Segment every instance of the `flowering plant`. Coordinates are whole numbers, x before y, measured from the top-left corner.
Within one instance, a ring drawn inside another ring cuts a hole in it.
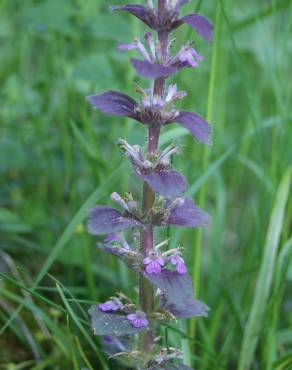
[[[209,20],[200,14],[195,13],[180,17],[180,9],[189,0],[158,0],[156,6],[148,0],[146,6],[138,5],[113,6],[112,11],[125,11],[135,16],[157,33],[157,40],[150,31],[144,35],[143,41],[136,37],[133,42],[118,46],[119,52],[135,49],[141,54],[142,59],[133,58],[130,60],[138,75],[154,80],[151,89],[136,88],[142,97],[137,101],[119,91],[109,91],[87,97],[93,107],[112,115],[129,117],[145,125],[148,131],[147,148],[129,144],[126,140],[119,140],[119,144],[126,156],[131,161],[135,173],[143,182],[143,197],[141,206],[129,192],[123,197],[115,192],[111,196],[112,201],[119,205],[120,209],[104,206],[97,206],[89,211],[88,230],[92,235],[105,235],[104,241],[98,244],[99,249],[114,255],[139,274],[139,303],[134,302],[125,295],[121,293],[109,298],[106,302],[92,306],[89,311],[91,317],[94,334],[103,336],[103,345],[105,352],[119,360],[121,364],[131,368],[153,370],[186,370],[190,368],[177,362],[181,357],[180,351],[174,348],[162,348],[156,335],[159,324],[167,321],[196,316],[207,316],[208,308],[205,304],[193,298],[193,288],[180,248],[167,249],[168,239],[156,244],[153,231],[155,227],[166,227],[170,225],[189,227],[205,227],[209,221],[209,216],[195,204],[191,198],[182,197],[188,186],[185,177],[171,167],[171,157],[180,151],[179,145],[173,144],[163,149],[159,149],[159,135],[163,126],[176,122],[188,130],[195,139],[204,144],[211,144],[209,124],[196,113],[176,110],[174,102],[183,98],[187,93],[178,90],[175,84],[166,85],[166,78],[186,67],[197,67],[203,58],[193,47],[191,43],[184,45],[177,54],[171,55],[170,49],[174,41],[168,37],[172,31],[184,24],[190,25],[204,40],[211,40],[213,27]],[[140,235],[137,246],[136,229]]]

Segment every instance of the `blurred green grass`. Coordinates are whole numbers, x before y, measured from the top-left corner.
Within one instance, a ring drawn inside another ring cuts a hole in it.
[[[116,144],[118,137],[127,138],[132,143],[143,143],[145,136],[144,128],[128,120],[106,116],[91,110],[84,98],[88,94],[108,89],[117,89],[133,95],[135,82],[147,87],[147,82],[138,78],[128,64],[128,56],[116,53],[116,45],[142,33],[144,29],[137,21],[124,14],[110,14],[106,0],[53,0],[33,1],[1,0],[0,5],[1,104],[0,109],[0,241],[1,245],[0,268],[0,369],[53,369],[108,368],[100,350],[99,340],[91,335],[86,312],[89,303],[105,298],[120,288],[132,296],[135,276],[113,259],[96,251],[95,240],[86,234],[84,220],[86,209],[97,202],[108,203],[110,191],[132,191],[138,195],[142,185],[133,177]],[[189,269],[194,277],[197,293],[211,308],[211,317],[166,328],[171,344],[183,347],[185,361],[193,364],[198,369],[292,369],[291,290],[292,281],[291,252],[291,223],[292,203],[289,167],[292,161],[291,91],[292,15],[291,2],[286,0],[244,1],[245,0],[191,1],[183,11],[198,9],[209,17],[217,26],[213,43],[208,45],[198,40],[197,47],[205,58],[199,69],[181,72],[176,78],[180,87],[189,93],[182,106],[208,117],[213,126],[213,147],[206,150],[193,141],[183,130],[173,126],[163,132],[161,143],[165,144],[174,138],[185,146],[182,155],[174,159],[176,168],[188,175],[190,193],[212,216],[212,226],[202,234],[195,230],[170,230],[173,244],[184,245]],[[177,32],[178,43],[195,37],[186,27]],[[109,364],[113,370],[119,368],[113,363]]]

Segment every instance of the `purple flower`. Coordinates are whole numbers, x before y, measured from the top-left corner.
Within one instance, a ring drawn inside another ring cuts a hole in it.
[[[98,305],[98,308],[102,311],[104,312],[111,311],[115,312],[121,309],[122,307],[122,303],[117,299],[112,299]]]
[[[148,325],[148,321],[146,318],[146,317],[145,313],[141,311],[137,311],[137,312],[133,314],[129,314],[127,315],[127,319],[131,322],[132,326],[136,328],[147,327]]]
[[[190,44],[188,44],[181,49],[176,56],[173,57],[171,61],[171,65],[176,66],[179,68],[183,67],[187,65],[188,65],[195,68],[199,66],[198,62],[202,61],[203,57],[193,48],[192,48]]]
[[[162,56],[160,48],[156,48],[151,32],[149,32],[144,35],[145,40],[148,45],[149,53],[146,49],[142,42],[137,37],[133,42],[126,44],[122,44],[118,46],[118,51],[127,51],[135,49],[137,50],[143,58],[143,60],[132,58],[130,60],[138,75],[154,79],[162,77],[167,77],[173,74],[178,70],[185,67],[197,67],[199,66],[198,62],[202,61],[203,57],[193,48],[191,43],[189,43],[181,48],[181,49],[174,57],[170,57],[170,55]],[[171,43],[170,43],[167,48],[170,49]]]
[[[161,273],[161,267],[164,266],[165,262],[163,258],[161,256],[154,253],[151,253],[149,256],[143,259],[143,263],[146,267],[146,272],[149,274],[157,274]]]
[[[118,48],[120,51],[137,49],[143,57],[143,60],[135,59],[130,60],[136,71],[140,76],[155,79],[163,77],[165,78],[175,73],[180,69],[189,66],[198,67],[198,62],[204,59],[189,45],[185,46],[176,56],[172,58],[168,55],[166,56],[161,54],[161,46],[155,48],[151,33],[149,31],[144,37],[149,46],[150,52],[149,54],[142,43],[137,39],[132,43],[120,45]],[[200,14],[196,13],[190,14],[179,19],[179,8],[188,1],[184,0],[177,0],[179,1],[169,2],[163,14],[159,14],[153,6],[152,2],[148,3],[147,7],[139,5],[129,5],[112,7],[113,10],[122,10],[132,14],[141,20],[152,29],[157,30],[163,29],[169,32],[185,23],[189,25],[202,37],[209,42],[212,37],[213,26],[209,20]],[[166,49],[169,51],[171,42]]]
[[[180,274],[184,274],[187,273],[187,268],[185,264],[184,260],[181,256],[178,250],[175,250],[173,254],[171,255],[170,259],[170,263],[176,267],[176,271]]]

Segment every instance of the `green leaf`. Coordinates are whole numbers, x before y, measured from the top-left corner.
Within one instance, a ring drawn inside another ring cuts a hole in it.
[[[277,370],[288,370],[292,368],[292,353],[290,353],[282,357],[278,360],[273,363],[273,368]]]
[[[16,214],[8,209],[4,208],[0,208],[0,230],[4,232],[15,233],[26,233],[31,231],[31,227],[30,226],[23,223],[22,223],[17,214]]]
[[[32,7],[28,8],[24,15],[24,17],[29,26],[38,31],[41,32],[48,30],[52,30],[73,36],[71,34],[75,31],[71,22],[72,17],[76,14],[77,10],[66,0],[48,0],[40,3]]]

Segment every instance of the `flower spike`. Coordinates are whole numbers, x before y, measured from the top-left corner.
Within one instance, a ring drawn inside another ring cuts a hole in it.
[[[133,15],[150,28],[145,34],[117,46],[118,52],[133,51],[140,53],[138,58],[131,58],[130,62],[139,77],[152,79],[149,89],[136,85],[135,92],[139,94],[139,98],[135,99],[121,92],[112,90],[86,97],[93,108],[117,117],[127,117],[141,123],[147,131],[147,142],[143,145],[131,145],[124,139],[117,142],[131,163],[135,174],[143,183],[142,199],[136,200],[130,192],[122,196],[116,190],[111,193],[111,200],[117,204],[119,209],[103,205],[97,206],[88,211],[88,232],[93,235],[104,235],[103,241],[98,240],[97,249],[118,259],[139,276],[138,299],[128,297],[120,292],[101,303],[93,305],[89,311],[94,334],[103,336],[102,349],[110,357],[120,361],[123,367],[139,370],[191,370],[191,368],[178,362],[182,357],[182,352],[168,345],[164,348],[156,336],[159,324],[181,318],[204,317],[208,315],[209,308],[199,300],[195,300],[192,282],[180,247],[170,248],[171,238],[165,238],[162,242],[156,239],[161,234],[153,232],[158,228],[173,226],[184,227],[206,227],[210,221],[210,216],[196,205],[192,199],[184,196],[188,186],[186,178],[172,167],[173,156],[180,153],[180,146],[175,142],[163,149],[159,149],[159,138],[161,130],[167,125],[176,123],[186,129],[199,143],[211,145],[211,129],[209,123],[202,117],[196,113],[178,109],[176,103],[187,95],[185,91],[179,91],[176,83],[166,83],[167,78],[186,68],[198,68],[204,59],[191,42],[179,46],[177,54],[171,50],[176,39],[169,36],[172,31],[184,24],[189,25],[199,36],[208,42],[212,39],[213,26],[207,18],[197,12],[181,16],[182,8],[189,0],[145,0],[144,5],[136,4],[128,4],[110,7],[114,11],[122,11]],[[135,178],[131,183],[132,189],[138,190]]]

